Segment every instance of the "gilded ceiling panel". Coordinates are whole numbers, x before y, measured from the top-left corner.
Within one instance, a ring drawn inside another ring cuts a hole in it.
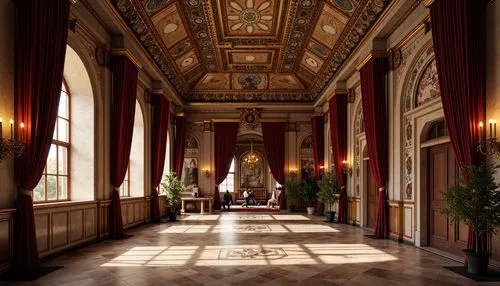
[[[122,17],[151,58],[186,102],[264,102],[312,102],[318,97],[373,25],[393,0],[194,0],[111,0]]]

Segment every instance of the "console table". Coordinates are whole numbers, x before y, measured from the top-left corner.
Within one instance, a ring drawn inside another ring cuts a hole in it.
[[[201,204],[201,207],[200,214],[205,214],[204,205],[205,201],[208,201],[209,208],[209,212],[207,213],[211,214],[212,212],[213,197],[197,197],[199,198],[191,197],[184,197],[182,198],[181,199],[182,203],[181,214],[184,214],[185,212],[185,202],[188,201],[193,201],[197,202],[198,200]]]

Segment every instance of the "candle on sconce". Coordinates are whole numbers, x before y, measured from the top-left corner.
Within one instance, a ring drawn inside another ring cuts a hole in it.
[[[485,138],[483,136],[483,123],[481,120],[479,123],[479,131],[480,135],[479,133],[481,139]]]
[[[22,122],[20,123],[21,131],[21,142],[25,141],[24,140],[24,123]]]
[[[496,138],[496,119],[494,119],[493,122],[493,138]]]
[[[492,127],[493,123],[493,120],[491,119],[489,119],[490,134],[490,140],[493,136],[493,132],[492,134],[493,129],[493,125]]]
[[[11,133],[10,131],[11,134],[10,139],[13,140],[13,128],[14,120],[12,119],[10,119],[10,129]]]

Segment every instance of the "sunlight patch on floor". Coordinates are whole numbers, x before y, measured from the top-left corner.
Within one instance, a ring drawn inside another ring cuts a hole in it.
[[[365,244],[265,244],[261,245],[241,245],[207,246],[203,247],[193,246],[135,247],[106,263],[100,266],[105,267],[127,267],[150,266],[180,266],[184,265],[209,266],[251,266],[274,265],[305,265],[371,263],[397,260],[397,258],[380,250]]]
[[[292,221],[299,220],[303,220],[307,221],[311,219],[302,215],[272,215],[274,219],[279,220],[285,220]]]
[[[180,220],[193,221],[215,221],[219,219],[220,215],[195,215],[190,214],[186,215],[183,215],[177,218]]]

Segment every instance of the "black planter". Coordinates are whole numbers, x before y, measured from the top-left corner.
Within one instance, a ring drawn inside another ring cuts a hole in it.
[[[288,208],[289,212],[295,212],[295,207],[297,206],[293,205],[289,205]]]
[[[336,212],[334,211],[325,211],[326,221],[326,222],[333,223],[335,219],[335,216]]]
[[[473,251],[469,250],[463,250],[467,257],[468,265],[468,269],[466,270],[470,273],[478,275],[486,275],[488,271],[488,266],[490,253],[477,253]]]
[[[176,216],[177,216],[176,212],[170,212],[172,211],[168,212],[169,221],[176,221]]]

